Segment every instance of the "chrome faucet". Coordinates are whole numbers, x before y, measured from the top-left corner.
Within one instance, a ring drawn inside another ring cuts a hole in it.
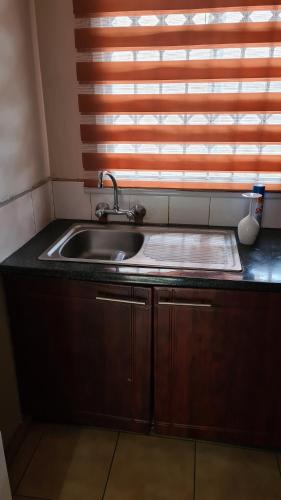
[[[103,188],[103,184],[104,176],[108,175],[107,176],[111,179],[113,185],[114,193],[114,201],[113,210],[119,211],[119,199],[117,182],[113,174],[107,171],[100,171],[98,175],[98,188]]]
[[[98,188],[103,188],[104,177],[107,176],[111,179],[113,185],[114,195],[114,199],[113,208],[110,208],[109,203],[99,203],[96,207],[96,212],[95,210],[96,217],[100,220],[105,220],[108,215],[124,215],[131,221],[141,223],[146,213],[146,209],[141,205],[136,205],[129,210],[120,208],[119,203],[118,187],[116,179],[113,174],[107,171],[101,171],[98,175]]]

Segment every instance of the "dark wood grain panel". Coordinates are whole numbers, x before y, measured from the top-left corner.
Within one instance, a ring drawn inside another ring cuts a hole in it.
[[[281,319],[281,295],[246,292],[158,288],[155,292],[155,412],[156,429],[159,433],[263,446],[281,447],[280,365],[281,339],[279,326]],[[159,305],[159,302],[176,303],[183,305]],[[208,303],[213,307],[198,307]],[[182,304],[195,303],[193,307]]]
[[[29,280],[19,279],[6,280],[22,405],[26,413],[44,419],[96,424],[131,430],[147,430],[150,422],[151,336],[151,293],[149,289],[115,285],[96,285],[92,283],[39,279]],[[122,301],[139,301],[147,305],[133,305]],[[114,301],[98,301],[96,297],[106,298]]]

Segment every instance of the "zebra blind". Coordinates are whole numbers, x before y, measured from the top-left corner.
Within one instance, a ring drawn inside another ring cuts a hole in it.
[[[74,0],[76,52],[83,163],[87,173],[105,169],[114,171],[123,186],[141,186],[190,187],[190,183],[197,187],[243,187],[254,182],[264,182],[273,190],[281,190],[281,5],[274,1],[243,0],[102,0]]]

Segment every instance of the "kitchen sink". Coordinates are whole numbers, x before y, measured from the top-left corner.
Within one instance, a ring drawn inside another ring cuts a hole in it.
[[[86,229],[80,231],[72,236],[62,247],[60,253],[62,257],[81,260],[123,261],[131,258],[138,253],[144,242],[144,237],[141,233],[91,229]]]
[[[115,263],[119,265],[166,268],[197,269],[227,271],[242,271],[235,235],[233,231],[224,229],[219,230],[214,229],[146,227],[126,226],[106,226],[91,224],[75,224],[65,233],[46,251],[38,258],[42,260],[51,260],[100,263],[104,264]]]

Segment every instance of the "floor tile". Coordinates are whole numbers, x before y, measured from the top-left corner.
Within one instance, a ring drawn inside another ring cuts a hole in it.
[[[40,497],[52,500],[79,500],[83,499],[100,500],[102,496],[108,475],[109,469],[117,439],[117,433],[109,431],[75,427],[55,426],[44,435],[29,467],[17,491],[18,496]]]
[[[276,458],[273,453],[269,453],[253,450],[202,443],[197,443],[195,496],[196,500],[281,500],[281,482],[276,463]]]
[[[19,496],[15,496],[17,497],[13,497],[13,500],[50,500],[48,499],[44,499],[41,497],[42,498],[30,497],[23,496],[25,497]]]
[[[12,492],[15,492],[17,487],[25,472],[37,448],[43,433],[43,426],[39,425],[33,424],[30,430],[17,454],[12,463],[9,467],[9,476]]]
[[[194,443],[190,441],[177,440],[127,434],[121,434],[118,443],[104,500],[193,500],[194,461]]]

